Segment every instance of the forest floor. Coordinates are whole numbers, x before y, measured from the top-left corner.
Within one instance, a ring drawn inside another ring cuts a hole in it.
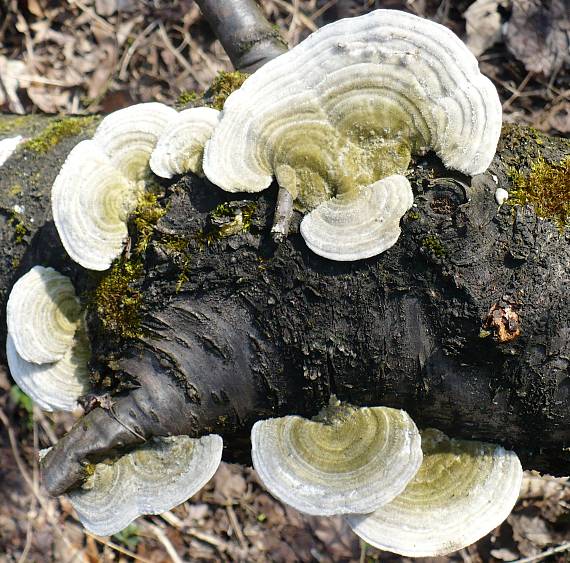
[[[409,561],[362,544],[340,518],[307,517],[280,503],[266,492],[252,469],[223,463],[209,484],[190,500],[165,515],[141,518],[118,535],[103,539],[84,532],[66,498],[50,499],[42,488],[37,464],[38,450],[51,444],[73,424],[73,415],[49,415],[34,408],[5,372],[0,371],[0,563],[16,561],[98,562],[107,561],[264,561],[279,562],[310,561]],[[172,104],[186,91],[206,89],[218,72],[232,67],[192,0],[7,0],[0,4],[0,109],[15,113],[39,112],[77,114],[112,111],[137,102],[156,100]],[[477,53],[482,71],[492,79],[500,94],[506,121],[528,124],[551,134],[566,136],[570,133],[570,29],[568,0],[479,0],[473,7],[471,1],[420,0],[260,0],[266,13],[292,47],[320,26],[342,17],[361,14],[376,8],[398,8],[433,19],[452,29]],[[424,560],[437,562],[570,561],[570,480],[526,473],[518,504],[507,521],[479,542],[450,556]]]

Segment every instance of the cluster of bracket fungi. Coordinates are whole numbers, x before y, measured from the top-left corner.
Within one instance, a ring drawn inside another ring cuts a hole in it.
[[[73,148],[52,187],[53,219],[68,255],[86,269],[104,271],[121,254],[127,235],[127,222],[153,173],[166,179],[185,173],[204,175],[223,191],[257,192],[268,188],[274,178],[297,210],[305,214],[300,232],[311,251],[333,260],[356,260],[380,254],[398,242],[401,216],[413,205],[413,192],[405,174],[412,154],[433,149],[446,166],[472,175],[486,171],[496,150],[501,124],[501,107],[495,88],[478,70],[477,61],[458,38],[445,27],[399,11],[378,10],[362,17],[338,21],[319,30],[298,46],[262,67],[228,98],[222,111],[198,107],[178,112],[159,103],[140,104],[108,115],[91,138]],[[278,498],[304,512],[317,515],[343,514],[354,531],[371,545],[407,556],[442,555],[474,542],[504,520],[516,502],[523,474],[517,455],[493,444],[451,439],[433,428],[420,432],[406,412],[384,407],[354,408],[333,398],[313,421],[294,416],[257,421],[251,433],[253,463],[266,487]],[[89,346],[81,306],[70,280],[52,269],[36,266],[16,282],[9,299],[7,352],[10,370],[17,383],[40,407],[49,410],[72,410],[89,388],[88,368]],[[114,534],[139,515],[165,511],[189,498],[211,478],[221,460],[222,437],[211,435],[196,439],[185,436],[155,438],[108,463],[96,464],[84,484],[68,493],[84,526],[96,534]]]

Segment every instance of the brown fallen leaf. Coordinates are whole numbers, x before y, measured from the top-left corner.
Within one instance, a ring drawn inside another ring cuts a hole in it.
[[[528,71],[540,73],[548,77],[570,63],[570,12],[568,0],[552,0],[548,2],[542,2],[538,0],[513,0],[512,13],[507,25],[506,36],[506,44],[511,53],[523,63]]]

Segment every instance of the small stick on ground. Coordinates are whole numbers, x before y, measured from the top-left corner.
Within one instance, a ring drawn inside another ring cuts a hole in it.
[[[514,561],[513,563],[533,563],[545,559],[550,556],[558,553],[562,553],[570,550],[570,541],[560,545],[549,549],[539,554],[525,558]]]

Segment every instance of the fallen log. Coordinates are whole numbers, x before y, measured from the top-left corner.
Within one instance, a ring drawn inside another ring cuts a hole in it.
[[[331,394],[357,405],[387,405],[406,409],[420,427],[434,426],[453,436],[491,441],[516,450],[526,467],[558,474],[568,474],[570,371],[569,233],[558,211],[568,206],[568,193],[551,181],[568,182],[561,163],[570,153],[570,142],[516,126],[504,126],[496,157],[487,172],[472,178],[447,171],[433,154],[417,157],[409,169],[416,203],[402,220],[402,234],[396,246],[379,256],[351,263],[332,262],[312,254],[298,233],[300,215],[294,215],[288,239],[276,245],[270,234],[278,188],[245,198],[233,196],[192,175],[157,186],[158,197],[137,210],[130,224],[131,239],[123,256],[105,273],[87,273],[67,258],[51,221],[49,195],[51,185],[70,147],[89,134],[99,118],[4,117],[0,127],[5,136],[21,134],[28,138],[0,170],[1,241],[0,289],[3,301],[13,281],[35,264],[50,266],[71,277],[89,311],[89,328],[93,350],[92,379],[99,395],[90,404],[102,404],[100,393],[112,393],[113,409],[97,406],[83,418],[46,459],[46,486],[57,495],[82,477],[84,460],[94,461],[155,435],[222,433],[226,442],[225,458],[249,462],[249,428],[258,418],[296,413],[311,417],[327,402]],[[544,184],[530,205],[522,205],[521,190],[540,181]],[[501,205],[495,199],[499,187],[520,195]]]

